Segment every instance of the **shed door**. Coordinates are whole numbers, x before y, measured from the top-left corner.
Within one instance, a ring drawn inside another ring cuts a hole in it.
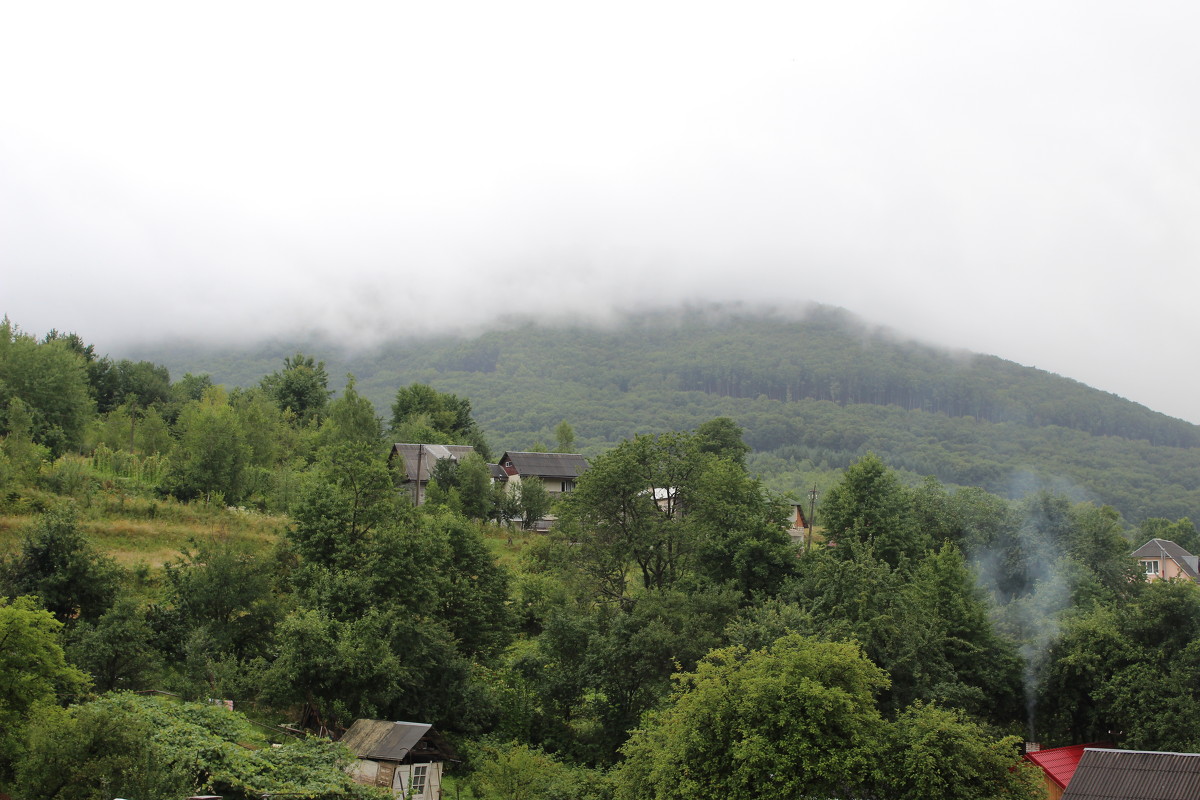
[[[395,763],[379,763],[376,779],[376,786],[391,788],[396,768]]]

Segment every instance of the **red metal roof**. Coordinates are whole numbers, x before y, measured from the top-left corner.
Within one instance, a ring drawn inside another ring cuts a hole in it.
[[[1085,748],[1105,748],[1112,747],[1111,743],[1089,743],[1056,748],[1044,749],[1026,753],[1024,758],[1038,766],[1061,788],[1066,788],[1074,774],[1084,753]]]

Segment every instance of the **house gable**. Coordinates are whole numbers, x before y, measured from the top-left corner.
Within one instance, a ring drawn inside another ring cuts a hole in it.
[[[475,450],[472,446],[411,443],[394,443],[389,455],[389,464],[394,464],[398,457],[403,465],[407,490],[416,505],[421,505],[424,501],[424,490],[430,479],[437,461],[444,459],[460,461]]]
[[[1148,581],[1164,578],[1186,577],[1194,581],[1200,581],[1200,557],[1195,556],[1173,541],[1155,538],[1133,551],[1133,556],[1137,558],[1145,571]]]

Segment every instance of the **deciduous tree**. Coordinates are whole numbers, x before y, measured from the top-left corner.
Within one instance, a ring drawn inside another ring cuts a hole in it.
[[[36,595],[45,607],[61,622],[78,619],[95,620],[105,613],[113,603],[118,589],[119,569],[113,560],[93,547],[80,529],[74,512],[68,508],[46,512],[38,517],[24,537],[19,553],[0,564],[0,593]]]
[[[820,509],[827,537],[838,544],[837,552],[849,555],[851,540],[871,544],[876,555],[894,567],[918,558],[928,545],[927,537],[916,527],[908,494],[893,471],[887,467],[879,457],[872,453],[859,460],[847,470],[841,482],[827,493]]]
[[[294,413],[298,422],[305,424],[323,418],[331,393],[328,387],[328,378],[323,361],[317,362],[311,357],[299,352],[293,356],[285,358],[283,369],[263,378],[261,386],[275,401],[279,408]]]
[[[886,676],[853,645],[824,642],[788,635],[764,650],[749,651],[739,648],[716,650],[680,681],[678,689],[663,708],[648,715],[623,748],[626,758],[615,773],[617,796],[623,800],[716,797],[740,800],[806,797],[856,797],[882,777],[877,758],[883,747],[884,722],[874,704],[874,693],[888,684]]]
[[[19,597],[11,601],[0,596],[0,777],[10,773],[31,710],[38,704],[52,704],[61,699],[72,698],[88,686],[87,676],[67,662],[58,637],[62,625],[32,597]]]

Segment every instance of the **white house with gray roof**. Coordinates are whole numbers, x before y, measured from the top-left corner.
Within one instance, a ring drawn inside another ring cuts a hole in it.
[[[504,473],[505,479],[513,485],[523,480],[538,479],[542,481],[547,492],[553,496],[574,491],[576,479],[588,469],[589,465],[587,461],[582,455],[565,453],[543,453],[519,451],[506,451],[501,457],[498,464]]]

